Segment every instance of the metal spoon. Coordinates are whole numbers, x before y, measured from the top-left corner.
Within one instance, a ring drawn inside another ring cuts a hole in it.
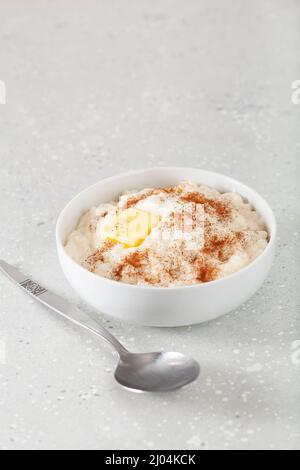
[[[22,274],[14,267],[4,261],[0,260],[0,268],[9,278],[37,300],[65,318],[98,336],[103,338],[113,346],[119,355],[119,362],[115,372],[115,379],[123,386],[129,389],[139,391],[158,392],[162,392],[175,390],[194,381],[199,376],[200,370],[200,366],[195,360],[177,352],[153,352],[141,354],[130,353],[114,336],[95,321],[90,318],[87,314],[73,306],[60,297],[55,294],[51,293],[34,281]]]

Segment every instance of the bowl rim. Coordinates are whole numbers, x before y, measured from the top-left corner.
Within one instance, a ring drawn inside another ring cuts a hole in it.
[[[249,186],[238,180],[224,174],[199,168],[195,168],[180,166],[164,166],[162,167],[152,167],[128,171],[104,178],[85,188],[75,195],[64,207],[61,211],[58,217],[55,230],[57,248],[77,270],[81,271],[86,276],[90,276],[91,279],[117,286],[121,288],[129,288],[135,290],[142,290],[164,292],[185,291],[189,289],[206,289],[216,285],[224,283],[240,276],[244,273],[255,267],[260,261],[274,246],[276,240],[277,230],[277,222],[272,208],[263,196]],[[140,285],[126,283],[100,276],[88,270],[74,260],[65,249],[64,245],[59,232],[64,216],[68,209],[75,199],[79,198],[86,192],[90,191],[99,185],[107,183],[130,176],[135,175],[144,174],[145,172],[162,171],[166,172],[171,171],[179,171],[181,170],[198,171],[226,179],[230,183],[241,186],[252,193],[259,200],[265,205],[271,219],[269,231],[269,241],[267,247],[260,255],[247,265],[236,272],[222,278],[207,282],[181,286],[160,287],[156,286]]]

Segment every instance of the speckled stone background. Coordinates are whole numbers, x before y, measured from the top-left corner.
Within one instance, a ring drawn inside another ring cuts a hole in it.
[[[30,273],[51,289],[85,308],[65,280],[58,265],[54,239],[55,220],[64,204],[81,189],[104,177],[124,170],[165,164],[186,165],[219,171],[240,179],[262,193],[273,206],[279,222],[278,255],[271,274],[264,286],[247,304],[218,321],[194,327],[171,329],[143,328],[103,319],[103,323],[134,351],[165,349],[180,350],[197,358],[203,366],[202,378],[191,386],[176,393],[152,396],[132,394],[116,385],[112,375],[116,360],[109,347],[63,321],[32,301],[1,275],[0,280],[0,449],[300,449],[300,317],[299,276],[300,264],[299,199],[300,105],[292,103],[292,83],[300,77],[300,3],[296,0],[152,0],[59,0],[2,0],[0,4],[0,80],[6,84],[6,105],[0,104],[0,256]]]

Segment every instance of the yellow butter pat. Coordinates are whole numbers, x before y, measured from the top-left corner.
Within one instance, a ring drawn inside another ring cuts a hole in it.
[[[115,213],[108,221],[103,230],[103,236],[113,242],[123,244],[125,248],[137,247],[149,236],[151,232],[160,222],[160,217],[147,211],[135,208],[130,208],[123,211]]]

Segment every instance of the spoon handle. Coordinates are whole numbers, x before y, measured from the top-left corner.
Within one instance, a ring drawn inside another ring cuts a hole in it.
[[[0,260],[0,270],[10,279],[35,299],[60,315],[66,319],[79,326],[104,339],[114,347],[120,355],[128,352],[112,334],[82,311],[78,309],[56,294],[50,292],[35,281],[23,274],[14,267],[2,260]]]

